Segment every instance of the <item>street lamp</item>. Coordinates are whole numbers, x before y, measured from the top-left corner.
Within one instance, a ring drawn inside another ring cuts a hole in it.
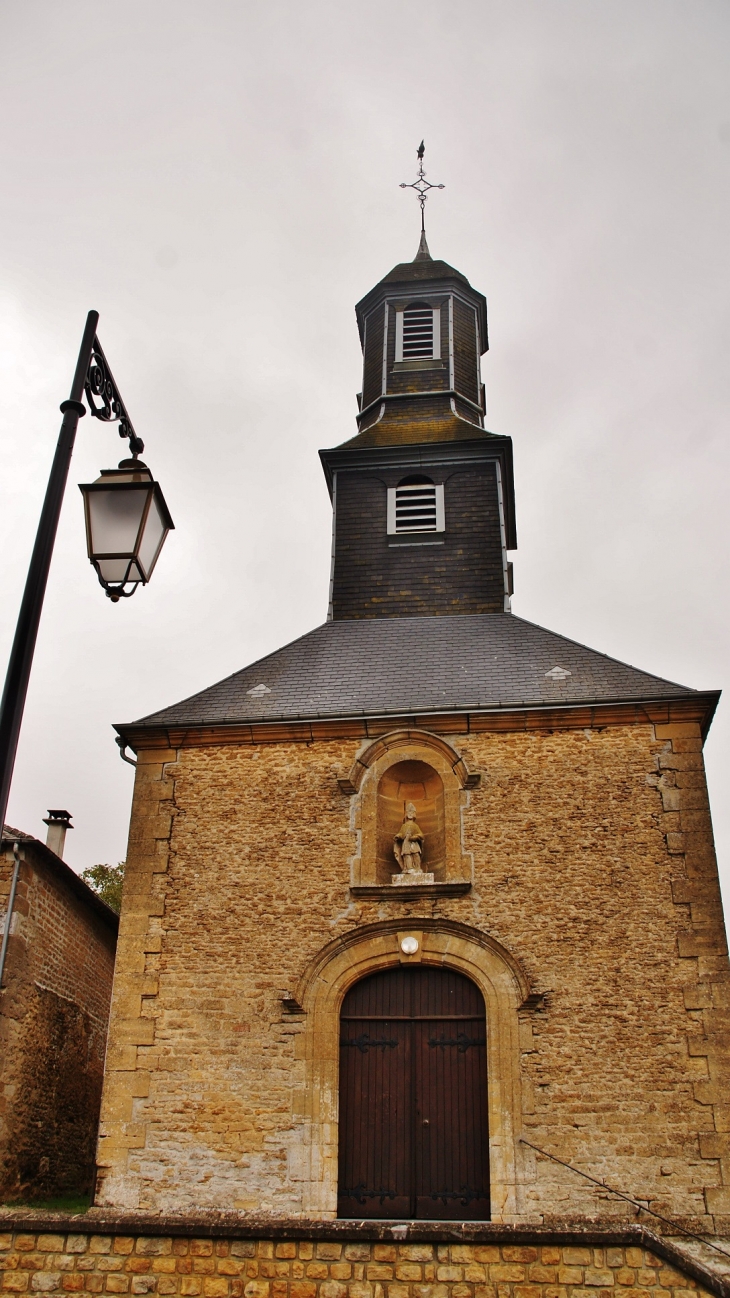
[[[91,415],[107,423],[118,423],[120,437],[128,439],[132,458],[122,461],[116,470],[103,471],[97,482],[80,487],[84,496],[89,557],[108,596],[115,602],[130,595],[149,580],[167,534],[174,526],[160,488],[145,465],[138,458],[145,445],[135,432],[96,335],[99,314],[92,310],[88,315],[69,399],[61,404],[63,419],[44,501],[13,642],[0,709],[0,829],[3,826],[38,629],[53,549],[79,418],[87,414],[82,398],[85,393]]]
[[[132,595],[139,584],[148,582],[169,530],[174,526],[161,490],[146,465],[136,458],[121,461],[117,469],[103,470],[96,482],[79,486],[84,498],[88,555],[97,572],[100,582],[113,602]]]

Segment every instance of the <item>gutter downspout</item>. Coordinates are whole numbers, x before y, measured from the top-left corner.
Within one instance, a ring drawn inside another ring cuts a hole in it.
[[[0,949],[0,990],[2,990],[3,978],[15,898],[21,861],[18,849],[19,845],[16,840],[13,845],[13,853],[15,861],[7,912],[6,912],[2,945]]]
[[[328,609],[327,618],[328,622],[333,620],[333,603],[336,545],[336,528],[337,496],[337,473],[336,469],[333,473],[332,502],[332,527],[331,560]]]
[[[501,464],[498,458],[495,462],[500,529],[502,555],[504,590],[504,612],[511,613],[511,601],[509,587],[509,566],[507,556],[506,535],[504,501],[502,486]]]

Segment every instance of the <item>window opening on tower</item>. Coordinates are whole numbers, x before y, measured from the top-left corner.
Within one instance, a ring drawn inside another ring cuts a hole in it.
[[[415,302],[402,309],[396,309],[395,352],[396,363],[420,362],[440,359],[440,309],[431,307],[425,302]]]
[[[412,475],[401,480],[396,487],[388,490],[388,533],[430,532],[444,531],[443,484],[434,484],[431,479],[422,475]]]
[[[403,359],[433,357],[434,325],[434,310],[425,303],[416,303],[405,309],[403,316]]]

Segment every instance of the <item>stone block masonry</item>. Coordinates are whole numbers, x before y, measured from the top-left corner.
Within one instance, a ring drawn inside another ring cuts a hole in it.
[[[227,1210],[286,1218],[334,1217],[337,1211],[338,1013],[348,981],[399,962],[399,932],[421,932],[424,961],[458,968],[479,983],[487,1001],[493,1221],[538,1223],[560,1218],[615,1221],[631,1211],[579,1176],[522,1144],[521,1137],[696,1231],[722,1233],[730,1227],[729,974],[698,723],[612,719],[590,709],[566,709],[536,721],[503,714],[428,720],[481,783],[462,788],[454,801],[469,889],[463,896],[356,897],[352,870],[365,842],[361,817],[369,773],[356,793],[340,785],[375,737],[343,722],[335,738],[307,726],[307,743],[259,730],[256,743],[189,731],[174,748],[140,747],[103,1099],[97,1204],[161,1212]],[[398,724],[381,722],[376,735],[399,730]]]
[[[300,1222],[265,1234],[195,1221],[135,1223],[134,1218],[94,1222],[88,1218],[60,1219],[46,1213],[47,1221],[0,1218],[0,1293],[66,1297],[73,1294],[158,1295],[185,1298],[700,1298],[711,1293],[722,1298],[730,1296],[730,1268],[716,1270],[687,1256],[682,1249],[637,1226],[614,1234],[605,1231],[501,1232],[489,1227],[444,1229],[443,1223],[403,1225],[394,1229],[386,1223],[341,1222],[327,1230]]]

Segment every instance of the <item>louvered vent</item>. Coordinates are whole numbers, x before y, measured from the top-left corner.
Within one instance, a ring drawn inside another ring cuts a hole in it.
[[[387,488],[387,534],[415,534],[425,532],[443,533],[445,529],[444,496],[444,484],[433,484],[431,479],[422,475],[411,475],[393,487]]]
[[[416,358],[432,358],[434,354],[434,312],[430,307],[420,304],[416,304],[407,308],[403,314],[403,338],[402,349],[403,359]]]
[[[437,531],[437,511],[436,486],[432,484],[402,485],[395,489],[395,529],[396,533],[412,531]]]

